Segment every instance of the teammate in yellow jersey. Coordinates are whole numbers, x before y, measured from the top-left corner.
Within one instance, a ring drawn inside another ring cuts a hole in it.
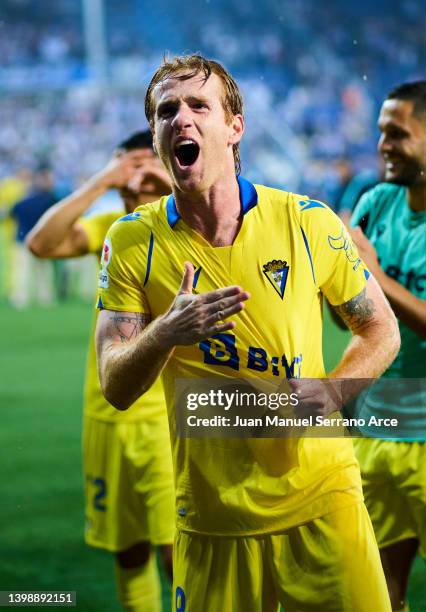
[[[399,338],[395,319],[375,280],[369,276],[339,219],[323,203],[251,183],[239,177],[239,143],[244,131],[241,95],[235,82],[220,64],[195,55],[168,60],[156,71],[146,94],[146,114],[153,132],[155,146],[172,179],[173,194],[136,211],[130,222],[117,221],[109,232],[104,247],[104,274],[101,278],[97,332],[98,365],[103,391],[111,403],[124,410],[162,374],[168,406],[175,474],[177,529],[174,552],[174,610],[181,612],[252,612],[276,610],[280,602],[287,611],[390,611],[390,601],[371,524],[363,504],[359,471],[349,439],[180,438],[176,430],[174,390],[177,378],[231,377],[323,378],[321,305],[323,293],[351,327],[354,337],[338,367],[328,376],[342,378],[379,376],[398,352]],[[321,381],[313,380],[309,388],[312,415],[325,415],[331,411]],[[139,319],[137,333],[123,343],[123,337],[135,329],[125,321]],[[300,398],[308,397],[304,387]]]
[[[151,551],[151,545],[159,545],[168,573],[172,573],[172,546],[174,526],[172,464],[166,411],[163,390],[159,382],[126,413],[120,413],[105,400],[100,389],[96,368],[94,344],[92,338],[87,366],[84,405],[84,464],[86,507],[86,543],[115,553],[117,582],[120,600],[125,611],[161,610],[161,599],[155,558]],[[131,214],[136,205],[153,200],[170,191],[169,179],[152,149],[152,137],[150,131],[135,133],[119,146],[115,155],[108,165],[73,194],[49,210],[41,219],[28,238],[28,244],[33,253],[41,257],[73,257],[90,253],[100,255],[104,238],[110,226],[125,210],[81,217],[97,198],[111,188],[119,190],[127,212]]]
[[[14,220],[10,213],[14,205],[26,196],[31,180],[31,176],[28,170],[22,169],[15,174],[17,175],[8,176],[0,180],[0,242],[1,246],[0,275],[0,297],[10,299],[12,286],[13,259],[12,255],[15,243],[16,225]]]

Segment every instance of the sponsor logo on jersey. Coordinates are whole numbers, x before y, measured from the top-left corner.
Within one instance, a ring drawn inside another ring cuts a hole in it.
[[[303,357],[302,353],[288,357],[284,354],[270,355],[264,347],[254,346],[249,346],[247,352],[242,348],[237,346],[237,339],[235,335],[230,333],[218,333],[200,343],[199,347],[204,354],[204,363],[217,366],[225,366],[237,371],[242,367],[259,372],[263,372],[269,375],[290,378],[301,378],[302,361]]]
[[[407,271],[403,270],[397,265],[391,265],[386,266],[385,271],[387,275],[394,279],[405,287],[411,292],[417,294],[423,294],[426,289],[426,274],[416,274],[416,270],[412,269]]]
[[[263,272],[282,300],[284,295],[288,275],[289,267],[286,261],[280,260],[273,260],[263,265]]]

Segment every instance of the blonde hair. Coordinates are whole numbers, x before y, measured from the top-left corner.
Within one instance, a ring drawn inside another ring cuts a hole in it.
[[[209,60],[198,54],[191,55],[177,56],[170,60],[165,57],[162,64],[157,70],[151,80],[148,87],[145,98],[145,111],[146,117],[152,129],[154,124],[155,106],[153,95],[153,90],[158,84],[171,76],[179,80],[189,80],[201,72],[204,76],[205,82],[213,72],[221,79],[223,87],[223,92],[222,105],[225,112],[226,120],[230,122],[233,116],[239,114],[243,115],[243,99],[237,84],[233,78],[221,64],[213,60]],[[240,174],[241,167],[239,143],[235,143],[233,147],[234,162],[236,174]]]

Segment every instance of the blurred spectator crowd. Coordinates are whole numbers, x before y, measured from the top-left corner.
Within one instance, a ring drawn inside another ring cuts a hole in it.
[[[426,55],[424,9],[420,0],[377,0],[373,5],[365,0],[343,3],[338,0],[319,3],[314,0],[263,0],[261,5],[255,0],[207,0],[203,2],[170,0],[165,3],[150,3],[137,0],[103,0],[103,21],[106,79],[99,83],[91,72],[86,48],[87,0],[60,0],[41,4],[35,0],[3,0],[0,12],[0,182],[20,172],[27,172],[44,163],[53,169],[56,193],[68,193],[105,163],[117,143],[133,131],[146,127],[143,105],[144,91],[151,75],[164,54],[199,52],[223,62],[237,79],[244,93],[246,110],[246,134],[242,148],[243,174],[248,178],[323,199],[338,209],[341,196],[351,177],[362,171],[378,172],[376,151],[378,106],[388,90],[398,83],[422,77],[421,62]]]
[[[421,60],[425,52],[422,2],[418,0],[377,0],[373,5],[365,0],[347,3],[331,0],[325,5],[314,0],[263,0],[261,8],[256,0],[208,0],[201,2],[170,0],[163,4],[124,0],[103,0],[109,81],[100,88],[88,77],[85,64],[83,1],[64,0],[41,7],[36,0],[3,0],[0,21],[0,84],[4,94],[0,100],[0,176],[49,158],[58,181],[72,187],[84,176],[91,173],[103,163],[116,143],[126,134],[146,125],[143,110],[143,92],[154,66],[158,64],[165,50],[174,53],[198,51],[224,62],[239,81],[245,94],[247,118],[247,135],[243,149],[244,170],[255,180],[264,180],[327,199],[336,206],[341,184],[354,172],[375,166],[376,115],[379,102],[388,89],[400,81],[421,77]],[[61,69],[67,80],[59,86],[55,79]],[[19,86],[15,87],[16,79],[6,80],[14,70],[19,72]],[[34,74],[39,74],[39,85],[33,82]]]

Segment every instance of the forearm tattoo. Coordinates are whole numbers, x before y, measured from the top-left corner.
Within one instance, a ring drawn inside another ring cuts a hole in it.
[[[366,287],[359,294],[347,302],[338,306],[333,307],[348,327],[352,330],[359,328],[371,321],[374,317],[375,308],[373,300],[366,297]]]
[[[116,312],[110,316],[110,320],[113,322],[122,342],[124,343],[135,339],[150,322],[151,316],[140,313],[135,313],[131,315],[125,315],[122,313]]]

